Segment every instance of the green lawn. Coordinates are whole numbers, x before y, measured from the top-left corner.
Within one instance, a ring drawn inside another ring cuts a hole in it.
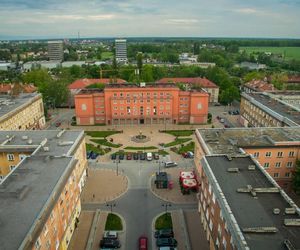
[[[108,52],[107,50],[106,52],[102,52],[101,55],[101,60],[103,60],[112,59],[113,57],[113,52]]]
[[[275,54],[279,54],[283,55],[285,60],[290,60],[294,59],[296,60],[300,60],[300,47],[240,47],[240,51],[244,50],[249,54],[253,52],[270,52]]]
[[[118,148],[122,146],[121,144],[115,144],[108,141],[106,140],[108,139],[91,139],[91,141],[96,143],[100,145],[111,147],[116,148]]]
[[[85,133],[90,136],[93,137],[100,137],[104,138],[111,135],[115,134],[122,133],[122,131],[86,131]]]
[[[177,137],[182,136],[191,136],[194,132],[194,130],[165,130],[167,131],[162,131],[164,132],[172,135]]]
[[[155,228],[156,230],[165,229],[171,229],[173,228],[171,214],[169,213],[164,213],[164,214],[158,217],[155,222]]]
[[[177,145],[182,144],[191,140],[193,139],[191,138],[178,138],[176,139],[172,142],[165,144],[164,143],[164,147],[171,147]]]
[[[128,150],[154,150],[158,148],[154,146],[137,147],[129,146],[128,146],[123,149]]]
[[[179,148],[178,153],[180,154],[184,153],[188,151],[194,152],[195,144],[193,141],[191,142],[186,145],[183,145],[185,146]]]
[[[98,148],[92,144],[88,144],[87,142],[86,147],[86,151],[92,151],[100,154],[101,155],[102,155],[106,153],[104,149]]]
[[[110,213],[109,213],[107,217],[106,223],[105,226],[105,231],[119,231],[123,229],[122,222],[120,217],[114,214]]]

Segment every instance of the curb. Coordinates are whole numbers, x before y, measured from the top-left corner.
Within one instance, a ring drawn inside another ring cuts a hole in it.
[[[90,250],[93,248],[94,238],[95,240],[95,235],[97,230],[97,226],[100,216],[101,210],[99,209],[97,209],[94,216],[92,224],[90,230],[88,240],[86,246],[86,250]]]

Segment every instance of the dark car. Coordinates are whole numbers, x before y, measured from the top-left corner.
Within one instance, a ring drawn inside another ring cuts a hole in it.
[[[87,151],[87,155],[86,153],[87,156],[87,159],[90,159],[92,151]]]
[[[60,120],[59,122],[58,120],[55,124],[56,127],[59,127],[61,124]]]
[[[116,239],[111,239],[105,238],[101,240],[100,243],[100,248],[105,249],[115,248],[116,249],[121,247],[120,241]]]
[[[132,158],[132,154],[130,153],[129,152],[126,156],[126,157],[127,160],[131,160]]]
[[[112,154],[111,156],[111,160],[116,160],[117,155],[116,154]]]
[[[120,154],[119,156],[119,160],[124,160],[124,154]]]
[[[159,160],[159,154],[158,153],[154,153],[153,156],[155,160]]]
[[[96,159],[99,155],[100,154],[92,151],[92,152],[90,156],[91,159]]]
[[[142,235],[139,239],[139,250],[146,250],[148,249],[147,244],[148,246],[148,241],[147,237],[143,236]]]
[[[138,160],[139,158],[139,154],[135,153],[134,152],[133,157],[134,160]]]
[[[145,160],[146,159],[146,155],[144,153],[140,153],[139,157],[141,161],[142,160]]]
[[[169,238],[174,237],[174,233],[172,229],[160,229],[162,230],[158,230],[156,231],[154,236],[156,237],[154,238]]]
[[[156,243],[157,247],[168,246],[172,247],[176,247],[177,245],[177,241],[173,238],[158,238],[156,241]]]

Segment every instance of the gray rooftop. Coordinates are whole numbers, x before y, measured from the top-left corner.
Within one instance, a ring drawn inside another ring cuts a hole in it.
[[[271,97],[265,93],[243,93],[242,96],[243,96],[249,100],[252,101],[253,104],[257,106],[252,100],[253,100],[257,101],[261,106],[262,104],[264,111],[269,110],[274,112],[282,118],[280,120],[288,119],[293,122],[299,125],[300,125],[300,113],[298,109],[281,101]],[[272,112],[267,112],[272,116],[274,116]]]
[[[276,187],[263,173],[257,166],[255,170],[248,170],[248,166],[255,164],[250,157],[241,157],[229,159],[225,156],[205,156],[211,170],[217,181],[236,220],[241,230],[246,228],[265,227],[276,227],[278,231],[275,233],[243,233],[245,239],[250,249],[287,249],[283,243],[285,239],[288,239],[296,249],[300,249],[300,227],[284,226],[284,219],[300,219],[298,214],[288,215],[284,214],[285,208],[291,208],[291,206],[283,196],[279,193],[257,193],[255,198],[249,193],[241,193],[237,192],[237,188],[246,188],[248,184],[255,188],[265,188]],[[240,170],[236,173],[227,172],[228,168],[237,168]],[[276,215],[272,212],[274,208],[280,208],[280,214]],[[228,215],[224,215],[226,221],[230,220]]]
[[[21,94],[17,97],[13,98],[10,96],[4,95],[0,95],[0,120],[4,118],[3,116],[12,112],[21,107],[27,105],[25,104],[29,103],[39,96],[41,96],[41,94],[37,93],[24,93],[22,94]]]
[[[58,189],[64,186],[64,182],[75,165],[76,161],[73,156],[73,147],[77,145],[84,135],[82,131],[67,131],[61,132],[57,131],[0,131],[0,150],[9,149],[11,146],[19,148],[28,148],[32,151],[36,149],[35,153],[21,161],[19,165],[6,177],[0,185],[0,248],[5,250],[18,249],[26,236],[34,227],[35,223],[43,223],[47,218],[40,218],[40,213],[47,214],[50,207],[49,204],[57,199],[59,194]]]
[[[196,134],[202,138],[211,154],[240,154],[240,148],[249,148],[270,147],[274,147],[279,144],[288,146],[289,145],[300,145],[300,127],[275,127],[271,128],[235,128],[221,129],[217,128],[211,129],[197,129]]]

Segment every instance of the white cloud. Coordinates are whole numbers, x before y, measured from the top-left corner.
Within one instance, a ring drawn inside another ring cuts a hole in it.
[[[253,8],[241,8],[239,9],[233,9],[233,11],[238,13],[245,14],[257,14],[261,13],[261,11]]]
[[[190,24],[194,24],[199,22],[199,20],[197,19],[167,19],[166,18],[165,23],[172,24],[183,24],[185,25]]]
[[[104,20],[108,20],[112,19],[116,17],[114,14],[105,14],[101,15],[51,15],[49,16],[50,20],[52,18],[58,20],[72,20],[70,21],[79,20],[86,20],[95,21]]]

